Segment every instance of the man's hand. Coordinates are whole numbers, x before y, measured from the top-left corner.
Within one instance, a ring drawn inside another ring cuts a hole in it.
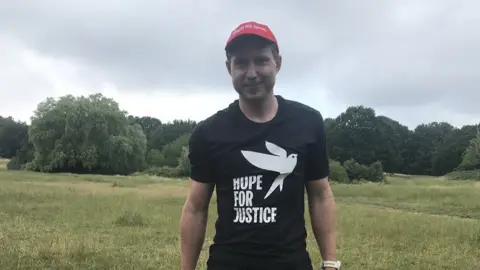
[[[184,205],[180,225],[181,247],[181,270],[195,270],[198,259],[204,240],[208,216],[208,212],[209,204],[214,188],[213,184],[207,184],[194,181],[191,181],[190,191]]]
[[[307,182],[307,188],[309,210],[313,232],[317,241],[320,251],[323,260],[336,260],[335,210],[335,204],[332,192],[327,178]],[[336,270],[330,267],[325,269]]]

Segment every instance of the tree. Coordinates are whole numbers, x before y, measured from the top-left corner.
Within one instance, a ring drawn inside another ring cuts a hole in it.
[[[177,172],[179,176],[185,177],[190,175],[191,167],[190,162],[188,156],[189,150],[188,146],[183,146],[181,152],[180,157],[179,155],[178,161]]]
[[[133,116],[129,116],[128,118],[130,122],[130,124],[138,124],[141,128],[147,139],[147,141],[150,141],[157,130],[162,127],[162,123],[159,119],[151,117],[145,116],[141,117]]]
[[[153,167],[162,166],[164,163],[164,159],[165,159],[162,152],[160,150],[156,149],[150,149],[147,154],[146,161],[148,166],[155,166]]]
[[[334,123],[330,121],[328,123],[329,128],[327,132],[327,145],[331,158],[342,163],[348,159],[352,158],[363,164],[369,164],[375,161],[375,141],[377,137],[377,130],[375,120],[375,110],[361,106],[356,107],[350,107],[336,118]]]
[[[34,149],[34,158],[26,167],[32,170],[50,172],[60,172],[65,171],[81,173],[85,172],[94,173],[125,174],[144,169],[146,148],[146,138],[139,124],[129,124],[125,111],[122,111],[114,100],[104,97],[100,93],[86,97],[82,96],[77,98],[70,95],[64,96],[57,100],[50,98],[39,104],[31,120],[31,125],[29,129],[29,137]]]
[[[405,161],[404,162],[405,149],[409,134],[408,128],[396,121],[384,116],[376,116],[377,135],[376,142],[372,147],[374,147],[376,160],[381,160],[384,170],[388,172],[399,172],[403,169]]]
[[[393,120],[384,116],[376,116],[373,109],[362,106],[350,107],[343,113],[334,120],[328,118],[325,120],[328,148],[329,153],[332,159],[344,162],[350,159],[356,160],[362,164],[371,164],[378,160],[382,162],[386,171],[393,172],[397,172],[402,170],[404,162],[403,157],[403,150],[408,140],[409,132],[408,128]]]
[[[333,160],[329,160],[330,171],[329,176],[329,180],[341,183],[347,183],[351,182],[348,176],[346,169],[342,166],[340,162]]]
[[[27,132],[24,138],[23,137],[21,148],[16,151],[15,156],[13,156],[10,160],[7,165],[8,170],[16,170],[23,169],[25,165],[26,164],[32,161],[34,157],[34,148],[32,143],[30,142],[28,134],[28,129]]]
[[[163,149],[163,158],[164,156],[163,165],[164,165],[172,167],[176,167],[178,164],[178,160],[182,153],[182,150],[184,146],[188,146],[188,142],[191,134],[187,133],[179,137],[170,143],[166,145]]]
[[[409,163],[404,170],[404,172],[410,174],[431,175],[433,171],[432,166],[432,162],[436,149],[441,146],[444,139],[449,133],[453,132],[454,128],[452,125],[444,122],[434,122],[427,124],[422,124],[417,127],[411,135],[407,142],[406,146],[409,150],[407,154],[409,157],[405,160]]]
[[[461,163],[458,167],[458,170],[480,170],[480,128],[477,132],[476,137],[471,140],[469,145],[464,154],[463,159]]]
[[[441,144],[435,149],[432,160],[432,175],[444,175],[448,173],[453,171],[462,161],[463,155],[468,147],[470,142],[475,136],[477,131],[477,127],[472,125],[466,125],[460,129],[456,129],[446,135],[444,139]]]
[[[28,127],[26,123],[22,122],[17,122],[11,117],[4,118],[0,116],[0,157],[7,158],[12,158],[23,145],[28,134]]]
[[[141,171],[172,177],[188,175],[189,167],[187,151],[189,137],[196,125],[196,121],[184,120],[176,120],[165,123],[154,117],[126,115],[114,100],[96,94],[86,97],[65,96],[58,99],[48,98],[39,104],[32,118],[30,126],[11,117],[0,117],[0,156],[10,158],[8,169],[26,169],[49,172],[128,174],[132,172]],[[388,117],[376,114],[374,109],[363,106],[351,106],[335,118],[325,118],[324,122],[327,138],[328,153],[331,159],[331,177],[344,182],[357,179],[366,179],[372,181],[381,181],[384,171],[411,174],[444,175],[456,169],[458,173],[467,173],[456,178],[472,179],[472,172],[479,172],[478,167],[478,139],[475,140],[480,125],[468,125],[458,129],[445,122],[437,122],[420,124],[413,130]]]
[[[174,120],[173,122],[160,125],[153,131],[149,138],[150,138],[148,144],[148,149],[162,149],[168,144],[172,142],[181,136],[192,132],[196,125],[196,122],[192,121]]]

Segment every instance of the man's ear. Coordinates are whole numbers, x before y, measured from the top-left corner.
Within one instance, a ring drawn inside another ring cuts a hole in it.
[[[228,73],[231,75],[231,69],[230,60],[226,60],[225,62]]]
[[[278,55],[275,60],[276,60],[276,67],[277,73],[280,71],[282,63],[282,56],[280,55]]]

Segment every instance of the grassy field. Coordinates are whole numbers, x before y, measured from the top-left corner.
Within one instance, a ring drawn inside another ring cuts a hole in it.
[[[188,188],[185,181],[172,180],[146,176],[124,177],[106,177],[90,175],[57,175],[23,172],[13,172],[0,169],[0,269],[179,269],[179,244],[178,224],[184,199]],[[332,184],[336,196],[339,222],[339,257],[344,263],[344,269],[480,269],[480,182],[449,182],[439,178],[415,177],[394,177],[389,179],[389,184],[360,184],[352,185]],[[213,201],[205,246],[198,269],[204,269],[207,248],[212,239],[215,214],[215,201]],[[315,264],[320,264],[320,257],[308,223],[309,234],[308,246]]]

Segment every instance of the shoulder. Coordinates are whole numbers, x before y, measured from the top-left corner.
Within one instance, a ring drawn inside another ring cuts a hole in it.
[[[304,135],[308,138],[315,141],[325,136],[325,130],[324,119],[320,111],[312,107],[300,102],[283,98],[281,97],[285,110],[284,116],[296,129],[304,131],[304,134],[311,134],[309,135]]]
[[[323,117],[319,110],[300,102],[280,97],[289,115],[290,115],[304,119],[308,119],[310,121],[315,121],[313,122],[321,121],[322,124],[323,122]]]
[[[194,140],[204,140],[209,137],[211,137],[211,134],[217,134],[221,130],[225,128],[225,126],[232,122],[231,120],[236,111],[237,101],[234,101],[225,108],[217,111],[217,112],[211,115],[205,119],[198,122],[195,128],[192,133],[191,138]]]

